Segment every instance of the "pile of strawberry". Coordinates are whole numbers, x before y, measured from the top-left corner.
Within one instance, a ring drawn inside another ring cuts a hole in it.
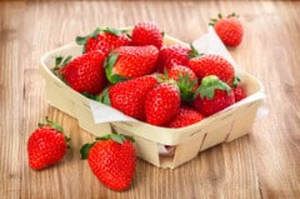
[[[245,91],[238,83],[233,67],[228,61],[219,55],[207,54],[199,54],[195,48],[178,45],[164,46],[163,41],[164,35],[155,24],[150,22],[136,24],[131,32],[107,27],[97,29],[92,33],[84,37],[77,37],[76,41],[79,45],[83,45],[83,54],[70,61],[59,58],[55,71],[65,82],[75,90],[115,108],[129,116],[153,125],[175,128],[187,126],[197,122],[227,107],[245,97]],[[232,36],[233,28],[228,25],[225,27],[229,30],[228,37],[224,36],[227,31],[221,28],[225,26],[223,20],[237,20],[231,14],[228,19],[214,20],[217,32],[221,33],[221,38],[232,46],[241,40],[242,33],[238,35],[239,39],[234,38],[234,42],[229,40]]]

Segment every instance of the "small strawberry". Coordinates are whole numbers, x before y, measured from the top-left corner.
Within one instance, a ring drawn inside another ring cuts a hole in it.
[[[237,102],[247,97],[246,90],[245,92],[244,86],[243,88],[240,84],[240,78],[236,77],[235,77],[233,85],[233,90],[235,98],[236,103]]]
[[[185,66],[180,65],[176,65],[172,67],[172,68],[168,70],[168,78],[174,79],[177,83],[178,86],[180,90],[182,100],[185,101],[189,101],[193,99],[194,93],[198,86],[198,79],[194,72],[189,68]]]
[[[168,82],[162,83],[154,87],[147,95],[145,105],[146,121],[151,124],[156,125],[163,125],[167,124],[170,120],[172,120],[174,116],[178,113],[181,101],[180,97],[180,93],[178,88],[175,82]]]
[[[39,170],[46,168],[52,165],[56,164],[61,160],[62,160],[67,151],[69,138],[64,136],[62,127],[46,118],[46,123],[44,124],[39,123],[39,128],[34,131],[30,136],[27,145],[28,156],[29,160],[29,164],[32,169]]]
[[[101,101],[106,104],[111,105],[111,106],[132,117],[143,121],[145,118],[144,106],[147,93],[157,84],[157,80],[155,76],[151,75],[145,76],[117,83],[110,87],[105,91],[101,97]]]
[[[165,47],[162,48],[159,53],[158,64],[158,70],[159,72],[163,72],[166,70],[170,69],[172,66],[177,65],[183,65],[187,66],[189,63],[189,54],[191,51],[191,49],[176,44],[171,46]]]
[[[219,14],[219,19],[212,19],[210,25],[213,25],[217,34],[226,46],[235,47],[239,45],[241,43],[243,35],[243,28],[241,23],[238,19],[238,16],[234,13],[232,14],[227,16],[227,18],[223,18],[221,14]]]
[[[107,187],[113,190],[118,191],[123,191],[129,189],[131,185],[135,171],[136,163],[136,154],[132,138],[119,134],[111,134],[98,138],[96,142],[83,145],[80,151],[83,159],[88,159],[88,163],[92,171],[99,180],[101,182]]]
[[[113,84],[122,80],[131,78],[140,77],[152,73],[155,69],[158,56],[158,49],[152,45],[146,46],[123,46],[116,49],[112,51],[106,61],[105,66],[106,76],[109,81]]]
[[[201,55],[203,56],[196,57],[191,59],[189,63],[190,68],[195,72],[199,79],[201,79],[206,76],[211,75],[215,75],[223,81],[230,85],[232,85],[234,78],[234,69],[232,65],[225,59],[222,57],[218,55]]]
[[[197,111],[192,108],[186,107],[181,107],[178,113],[174,119],[169,123],[168,124],[167,126],[171,128],[178,128],[188,126],[200,121],[205,117],[202,115]]]
[[[152,45],[156,46],[159,50],[161,48],[163,41],[163,36],[156,24],[155,24],[151,22],[143,22],[136,24],[132,32],[132,44],[137,46]]]
[[[100,93],[104,87],[106,83],[105,73],[104,70],[103,65],[105,58],[105,54],[100,51],[93,51],[82,55],[74,59],[60,69],[59,73],[67,84],[71,86],[75,90],[81,93],[96,94]]]
[[[220,111],[229,106],[235,102],[234,94],[229,86],[224,82],[220,80],[217,76],[211,75],[203,78],[200,86],[198,89],[199,94],[196,98],[193,103],[194,107],[200,112],[206,116],[209,116],[219,111]]]
[[[76,43],[79,45],[83,45],[84,47],[84,53],[86,53],[97,50],[100,51],[105,52],[103,53],[107,54],[112,50],[116,48],[121,46],[128,45],[132,41],[126,36],[128,35],[125,35],[126,31],[121,30],[108,27],[102,29],[98,28],[92,33],[86,36],[82,37],[79,37],[81,36],[76,37]]]

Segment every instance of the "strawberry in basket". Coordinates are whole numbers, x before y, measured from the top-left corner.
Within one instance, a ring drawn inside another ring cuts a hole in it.
[[[200,121],[204,118],[204,116],[196,110],[192,108],[188,107],[181,107],[178,113],[175,118],[168,123],[167,127],[174,128],[178,128],[188,126]]]
[[[218,19],[211,19],[211,22],[208,24],[214,26],[216,32],[222,41],[226,46],[232,47],[236,47],[241,43],[243,36],[243,28],[241,23],[238,19],[238,15],[234,13],[233,13],[224,18],[223,18],[221,14],[218,15]]]
[[[97,138],[95,142],[83,145],[80,151],[82,159],[88,159],[88,164],[92,171],[99,180],[101,182],[106,186],[111,189],[117,191],[124,191],[130,188],[134,176],[136,164],[136,154],[135,149],[133,143],[134,140],[130,137],[119,134],[109,134],[99,138]]]
[[[92,33],[86,36],[81,37],[81,36],[76,37],[76,43],[79,45],[83,45],[84,47],[83,52],[86,53],[97,50],[99,50],[107,54],[112,50],[118,47],[126,45],[129,45],[131,41],[129,37],[126,35],[126,31],[108,27],[104,27],[106,28],[98,28]]]
[[[235,97],[231,87],[214,75],[203,77],[200,87],[198,88],[196,97],[193,103],[194,107],[200,112],[206,116],[209,116],[224,109],[225,108],[235,103]]]
[[[246,91],[243,86],[240,85],[240,81],[241,81],[239,77],[235,77],[233,84],[233,90],[235,97],[235,101],[237,102],[243,99],[247,96]]]

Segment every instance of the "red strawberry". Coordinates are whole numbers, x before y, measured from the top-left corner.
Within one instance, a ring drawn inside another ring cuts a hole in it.
[[[204,118],[199,112],[191,108],[187,107],[181,107],[178,113],[174,119],[169,123],[168,124],[167,126],[173,128],[178,128],[188,126],[200,121]]]
[[[194,91],[197,89],[198,85],[198,79],[194,72],[189,68],[185,66],[180,65],[176,65],[169,69],[168,72],[168,78],[174,79],[176,81],[181,93],[181,96],[182,100],[187,101],[193,100],[192,99],[194,95]]]
[[[130,116],[140,120],[145,120],[145,115],[144,108],[146,96],[149,91],[157,84],[156,77],[148,75],[150,76],[145,76],[126,81],[117,83],[109,88],[107,92],[102,95],[102,102],[109,104],[113,107]]]
[[[218,55],[203,55],[199,57],[192,58],[189,63],[190,68],[195,72],[199,79],[201,79],[206,76],[211,75],[215,75],[223,81],[230,85],[232,85],[234,77],[234,69],[230,63],[225,59],[222,57]]]
[[[108,79],[111,83],[115,83],[124,79],[139,77],[149,74],[153,72],[155,68],[158,56],[158,49],[152,45],[146,46],[123,46],[116,49],[110,54],[106,61],[105,67],[106,75]]]
[[[30,167],[36,170],[40,170],[55,164],[62,160],[67,151],[68,143],[67,145],[68,139],[64,136],[62,127],[54,123],[46,118],[47,124],[39,124],[39,128],[34,131],[29,138],[27,146],[29,162]]]
[[[161,84],[154,87],[147,95],[145,105],[146,121],[151,124],[156,125],[164,125],[166,124],[178,113],[181,101],[180,96],[179,90],[175,82],[166,82]]]
[[[82,155],[82,159],[88,159],[88,163],[92,171],[96,176],[104,185],[113,190],[118,191],[123,191],[129,189],[135,172],[136,160],[136,155],[134,146],[132,142],[132,138],[126,137],[122,135],[116,134],[110,134],[100,138],[96,142],[89,144],[83,145],[80,151]]]
[[[158,71],[161,72],[162,72],[171,68],[172,66],[177,65],[183,65],[187,66],[189,63],[189,52],[191,52],[191,50],[189,48],[181,46],[176,44],[171,46],[165,47],[162,48],[159,54],[158,65]]]
[[[233,85],[233,90],[235,97],[235,101],[237,102],[245,98],[246,96],[247,98],[246,90],[245,92],[244,86],[243,88],[240,84],[240,79],[239,77],[235,77]]]
[[[61,69],[60,68],[60,73],[66,83],[70,85],[73,89],[81,93],[96,94],[100,93],[104,87],[106,83],[105,75],[103,65],[105,58],[105,54],[100,51],[95,51],[88,53],[84,54],[76,58],[70,62]]]
[[[237,18],[237,14],[236,16],[234,12],[233,14],[227,16],[227,18],[222,18],[222,17],[219,13],[219,20],[215,19],[212,19],[212,21],[210,24],[210,25],[214,25],[215,30],[218,35],[223,42],[226,46],[235,47],[239,45],[241,43],[243,35],[243,29],[242,25],[238,19]]]
[[[116,29],[107,27],[103,29],[98,28],[92,33],[86,36],[82,37],[76,37],[76,43],[80,45],[84,45],[84,53],[87,53],[92,51],[99,50],[107,54],[112,50],[118,47],[122,46],[127,45],[131,42],[129,38],[124,34],[126,32]]]
[[[229,86],[224,82],[220,80],[217,76],[211,75],[210,76],[204,77],[198,90],[199,94],[194,101],[193,105],[198,111],[207,116],[209,116],[219,111],[220,111],[229,106],[235,102],[234,94]]]
[[[161,48],[163,41],[163,36],[156,24],[155,24],[151,22],[143,22],[136,24],[132,32],[132,41],[133,45],[141,46],[148,45],[153,45],[157,47],[159,49]]]

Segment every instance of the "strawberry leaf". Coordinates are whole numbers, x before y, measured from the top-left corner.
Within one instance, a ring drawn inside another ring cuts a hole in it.
[[[102,31],[108,33],[118,36],[124,33],[126,33],[129,31],[125,30],[121,30],[116,28],[108,27],[104,27],[106,28],[102,29]]]
[[[191,50],[189,51],[188,55],[190,59],[192,58],[199,57],[203,55],[203,53],[199,53],[197,49],[191,44],[190,45]]]
[[[116,53],[111,53],[105,61],[105,64],[104,62],[106,76],[110,83],[114,84],[121,81],[125,80],[126,79],[122,77],[117,74],[114,74],[113,69],[115,64],[117,60],[119,55]]]
[[[88,143],[83,145],[80,150],[81,158],[82,159],[87,159],[88,157],[89,152],[92,147],[94,146],[95,142],[91,143]]]
[[[196,94],[200,93],[201,98],[205,98],[211,99],[214,97],[215,91],[215,90],[220,89],[218,90],[223,90],[227,91],[228,95],[231,91],[231,88],[224,82],[220,80],[217,76],[213,75],[211,75],[203,78],[201,84],[198,89],[197,88]]]
[[[239,77],[237,76],[235,76],[233,82],[233,87],[236,88],[240,82],[241,81]]]
[[[188,102],[192,101],[194,98],[194,88],[197,83],[197,80],[192,81],[189,76],[189,75],[185,74],[187,75],[180,75],[178,80],[177,83],[178,86],[180,90],[182,100]]]
[[[60,66],[61,62],[62,64],[63,58],[62,56],[58,56],[56,57],[55,58],[55,67]]]
[[[103,104],[110,105],[111,105],[110,99],[109,96],[109,88],[106,88],[101,94],[99,98],[99,101],[103,103]]]

